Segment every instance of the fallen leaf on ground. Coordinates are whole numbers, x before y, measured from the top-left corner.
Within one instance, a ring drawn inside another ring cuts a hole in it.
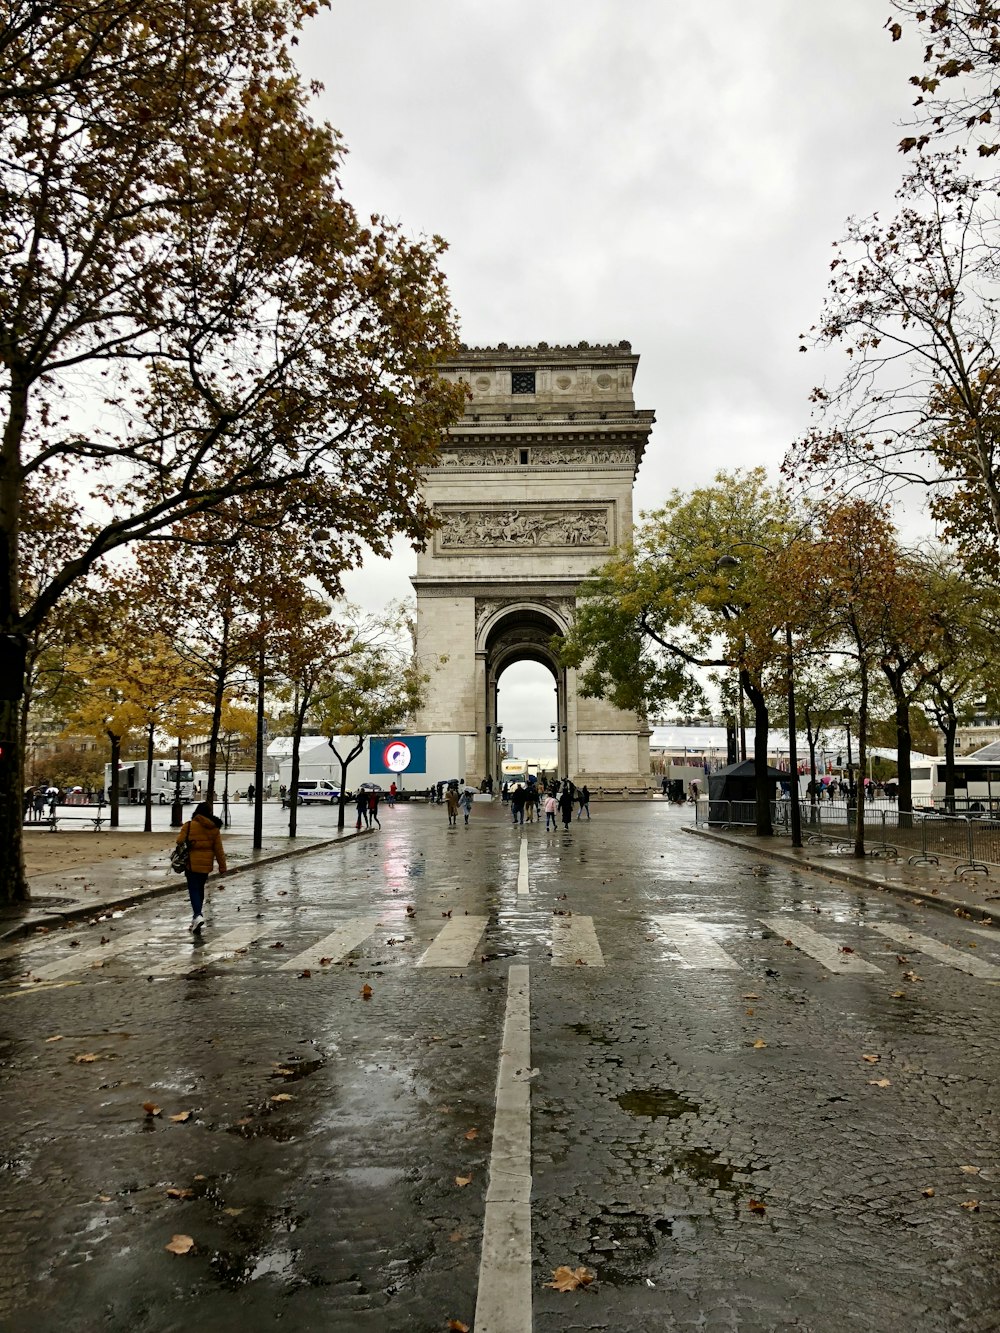
[[[46,1043],[50,1043],[60,1041],[64,1039],[63,1034],[58,1034],[49,1037],[45,1039]]]
[[[758,994],[753,992],[744,994],[742,998],[745,1000],[757,1000],[760,998]]]
[[[99,1202],[106,1203],[111,1201],[111,1196],[104,1194],[100,1194],[96,1197]]]
[[[283,942],[279,941],[272,944],[269,948],[276,949],[280,949],[284,948]]]
[[[233,1217],[239,1216],[244,1210],[243,1208],[227,1207],[222,1210],[225,1215]]]
[[[370,999],[373,994],[373,989],[367,982],[361,989],[359,993],[363,999],[367,1000]]]
[[[81,1064],[91,1063],[100,1059],[99,1054],[89,1053],[84,1053],[77,1055],[74,1059],[74,1063]]]
[[[474,1127],[468,1130],[464,1136],[466,1140],[471,1141],[477,1138],[478,1134],[478,1128]]]
[[[581,1266],[574,1269],[564,1265],[554,1270],[552,1274],[553,1280],[543,1285],[564,1292],[573,1291],[590,1284],[594,1279],[596,1275],[586,1268]]]
[[[456,1230],[449,1234],[449,1242],[456,1243],[460,1242],[463,1238],[461,1231]]]
[[[970,1165],[966,1165],[959,1168],[962,1173],[970,1175],[975,1175],[979,1174],[980,1170],[979,1166]]]
[[[757,1039],[753,1044],[753,1049],[762,1049],[767,1047],[767,1043],[761,1039]]]
[[[279,1093],[271,1096],[270,1100],[274,1102],[288,1102],[295,1099],[292,1094],[284,1093]]]
[[[452,1106],[442,1104],[436,1108],[438,1112],[445,1114],[452,1114]]]
[[[471,1174],[468,1176],[455,1176],[455,1183],[458,1187],[462,1188],[468,1185],[473,1179]]]
[[[971,1211],[979,1211],[980,1207],[980,1204],[978,1200],[969,1200],[962,1203],[960,1206],[964,1209]]]
[[[184,1123],[190,1119],[193,1113],[193,1112],[189,1110],[172,1115],[169,1117],[170,1121],[177,1123]]]
[[[307,979],[311,978],[311,971],[308,969],[304,969],[299,975],[299,979]]]
[[[898,999],[905,999],[907,994],[903,991],[899,990],[891,993],[891,998]]]
[[[206,1175],[202,1174],[197,1174],[192,1178],[196,1181],[203,1181],[207,1179]]]
[[[249,1125],[253,1120],[253,1116],[247,1116],[239,1119],[235,1122],[237,1126],[242,1126]]]
[[[755,1011],[753,1007],[746,1007],[745,1012],[746,1016],[754,1016]]]
[[[766,1213],[766,1207],[761,1201],[751,1198],[748,1202],[748,1210],[756,1214],[762,1214]]]
[[[470,1333],[470,1326],[460,1320],[454,1319],[450,1319],[447,1326],[450,1333]]]
[[[331,964],[333,960],[331,957],[324,957],[319,960],[319,964],[322,966],[327,966]]]
[[[443,918],[450,918],[452,915],[452,909],[447,911],[441,914]]]
[[[915,983],[923,980],[913,971],[908,971],[903,974],[903,979],[908,982]]]
[[[933,1187],[929,1187],[922,1190],[922,1195],[929,1198],[935,1196],[935,1190]]]
[[[153,1117],[161,1115],[161,1108],[154,1103],[148,1101],[144,1103],[142,1108],[147,1116]]]
[[[177,1199],[189,1199],[194,1197],[194,1190],[190,1188],[170,1187],[166,1191],[166,1196]]]
[[[855,951],[853,947],[849,946],[839,946],[839,952],[845,954],[853,954]]]
[[[864,1061],[870,1064],[875,1064],[879,1062],[881,1057],[877,1054],[863,1054],[861,1058]]]
[[[292,1075],[296,1072],[290,1067],[276,1064],[274,1067],[274,1074],[277,1076],[288,1076]]]
[[[884,1088],[890,1086],[890,1081],[887,1077],[875,1080],[869,1080],[869,1084],[880,1088]]]
[[[192,1237],[181,1234],[177,1234],[172,1237],[170,1242],[163,1247],[168,1251],[177,1255],[184,1255],[190,1252],[194,1247],[195,1243]]]

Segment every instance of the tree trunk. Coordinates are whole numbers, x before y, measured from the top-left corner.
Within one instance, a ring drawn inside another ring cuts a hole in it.
[[[804,713],[806,722],[807,740],[810,757],[810,824],[815,825],[816,821],[818,798],[818,789],[816,769],[816,748],[817,734],[812,727],[810,706],[806,703]]]
[[[209,737],[208,760],[208,767],[206,783],[206,800],[211,808],[216,798],[215,785],[218,762],[218,749],[223,705],[228,674],[228,620],[224,624],[219,663],[214,675],[213,710]]]
[[[338,808],[338,831],[343,831],[345,824],[345,804],[347,784],[347,774],[349,765],[362,751],[364,744],[364,737],[359,736],[357,745],[351,749],[346,758],[341,756],[334,743],[335,738],[331,736],[327,738],[330,747],[341,766],[340,794]]]
[[[108,798],[110,809],[110,828],[118,828],[120,821],[120,786],[118,778],[121,747],[121,737],[108,730],[107,734],[110,742],[110,760],[111,780],[110,787],[106,794]]]
[[[904,686],[904,668],[892,668],[883,663],[882,670],[889,684],[894,701],[897,748],[897,764],[898,810],[900,815],[912,813],[912,770],[911,759],[912,741],[910,725],[910,701]]]
[[[4,752],[0,762],[0,904],[6,904],[29,901],[30,893],[23,862],[24,758],[24,750],[16,742],[19,730],[19,709],[17,700],[0,700],[0,738],[4,743]]]
[[[255,782],[253,828],[253,846],[257,849],[262,848],[264,755],[264,695],[265,683],[264,679],[265,657],[263,632],[261,628],[261,638],[258,651],[257,672],[256,730],[255,749]]]
[[[773,835],[771,808],[773,788],[767,777],[768,766],[769,714],[764,694],[755,684],[747,671],[741,668],[740,673],[741,687],[754,709],[754,755],[755,777],[756,831],[758,836],[769,837]]]
[[[294,714],[293,741],[291,760],[290,786],[288,791],[289,799],[289,838],[295,838],[297,834],[297,796],[300,771],[300,744],[312,691],[310,687],[306,687],[297,701]]]
[[[946,723],[942,727],[945,744],[945,807],[948,814],[955,814],[955,752],[957,729],[957,718],[953,712],[946,717]]]
[[[864,780],[867,747],[869,680],[867,665],[862,658],[859,663],[859,671],[861,683],[858,723],[858,768],[860,779],[855,806],[856,829],[855,836],[854,855],[858,858],[865,858],[865,815],[866,795]]]
[[[147,734],[146,761],[145,810],[144,831],[152,832],[152,797],[151,782],[154,753],[154,738],[155,724],[150,724]]]

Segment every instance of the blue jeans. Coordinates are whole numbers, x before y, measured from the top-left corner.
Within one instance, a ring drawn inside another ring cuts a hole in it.
[[[206,882],[208,877],[207,873],[199,873],[189,870],[185,872],[193,916],[198,916],[202,914]]]
[[[551,828],[556,831],[557,825],[556,816],[555,812],[546,812],[546,831],[548,831],[551,822]]]

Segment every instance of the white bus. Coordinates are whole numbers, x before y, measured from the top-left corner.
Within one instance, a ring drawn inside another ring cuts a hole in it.
[[[117,777],[117,785],[120,801],[136,804],[145,802],[147,775],[147,765],[145,761],[119,762]],[[164,760],[154,759],[150,776],[150,785],[153,801],[162,805],[174,802],[178,787],[178,772],[176,760]],[[179,793],[182,802],[190,802],[193,796],[194,774],[190,762],[182,761],[179,774]],[[111,765],[105,765],[105,790],[109,800],[113,782]]]
[[[1000,765],[971,758],[957,760],[954,767],[954,812],[958,814],[969,812],[976,814],[1000,811]],[[912,766],[911,772],[913,808],[917,810],[946,812],[945,785],[945,759],[920,760]]]

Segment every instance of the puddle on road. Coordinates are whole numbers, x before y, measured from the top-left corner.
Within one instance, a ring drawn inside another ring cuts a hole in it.
[[[586,1038],[594,1044],[611,1046],[616,1044],[615,1040],[609,1037],[603,1032],[595,1031],[590,1024],[580,1023],[565,1025],[568,1030]]]
[[[676,1119],[686,1114],[698,1115],[701,1109],[701,1105],[689,1100],[673,1090],[664,1088],[652,1088],[650,1089],[634,1089],[618,1095],[617,1100],[622,1109],[632,1116],[639,1117]]]

